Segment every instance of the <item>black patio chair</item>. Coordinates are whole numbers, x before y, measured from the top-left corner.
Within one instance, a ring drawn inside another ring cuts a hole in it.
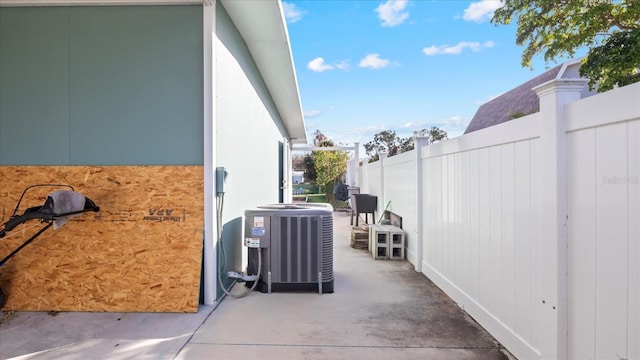
[[[375,218],[374,214],[377,209],[377,196],[369,194],[351,194],[351,225],[353,225],[353,218],[355,215],[356,221],[356,226],[358,226],[359,218],[360,213],[365,215],[365,223],[368,224],[368,214],[370,213],[372,216],[372,221],[375,225]]]

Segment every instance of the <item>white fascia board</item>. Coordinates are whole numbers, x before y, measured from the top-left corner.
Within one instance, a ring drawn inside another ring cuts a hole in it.
[[[280,0],[220,0],[248,47],[267,87],[289,136],[292,144],[307,144],[306,131],[303,117],[295,69],[284,15]]]

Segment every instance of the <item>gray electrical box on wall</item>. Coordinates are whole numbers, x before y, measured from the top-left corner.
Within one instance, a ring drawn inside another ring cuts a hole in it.
[[[225,191],[224,186],[228,172],[225,167],[217,167],[216,170],[216,178],[215,182],[216,186],[216,193],[219,195],[224,193]]]

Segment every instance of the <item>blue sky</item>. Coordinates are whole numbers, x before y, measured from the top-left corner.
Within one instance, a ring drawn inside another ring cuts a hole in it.
[[[355,142],[365,143],[373,139],[373,135],[384,130],[395,130],[400,137],[410,136],[414,131],[435,126],[447,131],[450,138],[460,136],[480,105],[538,75],[557,63],[546,64],[541,57],[534,58],[533,70],[521,67],[521,54],[524,48],[515,44],[516,24],[496,26],[489,21],[494,11],[500,4],[499,0],[468,1],[456,0],[391,0],[387,1],[323,0],[283,1],[309,141],[313,140],[312,133],[318,129],[335,142],[351,145]]]

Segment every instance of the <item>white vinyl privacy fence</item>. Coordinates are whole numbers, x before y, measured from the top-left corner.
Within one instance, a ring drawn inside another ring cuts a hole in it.
[[[418,139],[417,150],[361,166],[357,175],[362,192],[378,195],[380,212],[389,201],[389,210],[403,217],[403,227],[407,234],[407,259],[441,288],[520,359],[640,359],[640,82],[580,100],[585,81],[580,79],[557,79],[534,88],[540,98],[540,112],[443,142],[426,146]]]

